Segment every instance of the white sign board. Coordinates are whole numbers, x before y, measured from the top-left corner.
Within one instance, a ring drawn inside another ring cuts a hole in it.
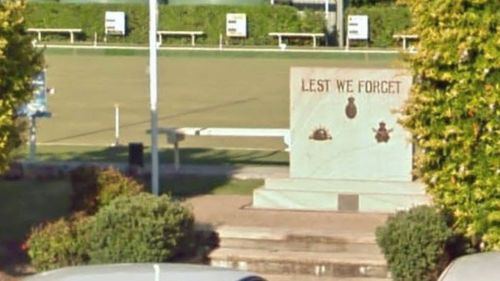
[[[357,39],[366,40],[369,38],[368,21],[368,16],[366,15],[349,15],[348,18],[348,39]]]
[[[126,27],[125,14],[124,12],[110,11],[106,11],[105,14],[105,34],[108,35],[108,34],[113,35],[125,35],[126,31]]]
[[[246,14],[240,13],[237,14],[231,13],[227,14],[226,15],[226,36],[231,37],[247,37],[247,23]]]
[[[408,97],[412,81],[411,74],[404,69],[370,68],[313,68],[293,67],[291,71],[291,156],[290,171],[291,177],[302,178],[357,180],[412,181],[412,147],[409,134],[398,122],[399,116],[396,112],[401,108]]]

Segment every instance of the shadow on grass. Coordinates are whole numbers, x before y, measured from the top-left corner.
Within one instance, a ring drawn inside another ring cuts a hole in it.
[[[205,165],[232,165],[236,166],[241,165],[288,165],[288,152],[275,150],[271,151],[251,150],[228,150],[204,148],[180,148],[180,160],[182,164]],[[89,162],[115,162],[128,163],[128,158],[129,150],[128,146],[104,147],[63,146],[62,146],[39,146],[37,149],[37,159],[41,161],[66,161]],[[159,158],[160,164],[172,164],[174,160],[174,154],[172,149],[160,149],[159,154]],[[145,164],[149,164],[151,160],[150,148],[145,148],[143,156]],[[26,148],[16,156],[21,159],[26,158]]]
[[[228,194],[249,195],[253,194],[253,190],[263,185],[264,180],[260,179],[246,179],[244,180],[231,178],[227,176],[211,176],[189,175],[171,175],[160,178],[161,193],[168,194],[176,198],[182,199],[202,195],[215,195]]]

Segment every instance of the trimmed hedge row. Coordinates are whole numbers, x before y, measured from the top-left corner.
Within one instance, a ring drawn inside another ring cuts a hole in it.
[[[409,29],[411,25],[411,14],[407,6],[395,5],[377,5],[373,6],[352,7],[348,8],[345,14],[348,15],[368,15],[369,19],[370,41],[370,46],[379,47],[384,47],[393,46],[398,43],[391,37],[396,33],[403,33]],[[347,15],[345,19],[347,23]]]
[[[268,32],[322,32],[324,28],[324,20],[322,14],[309,12],[299,14],[295,8],[281,5],[273,6],[177,6],[159,5],[159,17],[158,30],[199,30],[204,31],[206,35],[196,39],[197,43],[214,45],[219,43],[219,34],[225,35],[225,25],[226,13],[247,13],[248,39],[232,39],[231,44],[244,45],[266,45],[275,44],[276,39],[269,36]],[[92,42],[96,32],[101,42],[104,35],[104,19],[105,11],[124,11],[127,16],[127,36],[108,36],[107,42],[134,43],[148,43],[148,6],[137,4],[86,4],[32,3],[27,6],[26,17],[28,27],[81,28],[84,32],[78,39]],[[170,36],[165,38],[164,43],[188,43],[191,38],[174,38]]]
[[[249,37],[244,39],[232,38],[229,44],[234,45],[274,45],[276,39],[268,36],[268,32],[324,32],[324,19],[323,14],[310,11],[299,13],[297,9],[284,5],[238,6],[210,5],[182,6],[160,5],[158,30],[199,30],[204,31],[206,35],[196,38],[198,44],[217,45],[219,41],[219,34],[225,35],[225,19],[226,13],[246,13],[248,21],[248,31]],[[107,37],[107,42],[144,44],[148,42],[148,6],[140,4],[72,4],[50,3],[30,3],[27,8],[26,15],[28,27],[43,27],[80,28],[84,31],[77,40],[93,41],[95,32],[100,42],[104,38],[104,17],[105,11],[124,11],[127,16],[127,36],[111,36]],[[409,10],[406,6],[389,4],[371,6],[351,7],[347,9],[346,14],[361,14],[368,15],[370,20],[370,46],[377,47],[383,47],[394,46],[397,42],[391,36],[396,33],[403,32],[409,28],[411,22]],[[166,44],[189,44],[190,37],[175,37],[169,36],[163,39]],[[304,39],[298,39],[299,43],[303,43]]]

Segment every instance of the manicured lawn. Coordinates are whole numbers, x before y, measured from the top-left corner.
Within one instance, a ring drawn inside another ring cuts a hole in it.
[[[176,197],[190,197],[205,194],[213,194],[217,195],[224,194],[230,194],[251,195],[255,189],[263,185],[264,181],[260,179],[246,179],[248,180],[233,179],[221,176],[176,176],[172,177],[165,177],[160,180],[162,188],[162,192],[170,194]]]
[[[31,181],[27,180],[15,181],[8,181],[0,180],[0,241],[19,240],[23,239],[32,227],[42,222],[52,220],[67,215],[69,211],[69,204],[70,186],[68,181]]]
[[[11,241],[23,241],[32,227],[40,223],[56,219],[69,214],[70,182],[65,180],[49,181],[33,181],[29,180],[11,181],[0,180],[0,242]],[[254,189],[262,185],[263,180],[246,180],[232,179],[221,176],[172,176],[161,179],[162,192],[168,193],[175,197],[182,198],[204,194],[241,194],[250,195]]]
[[[402,63],[398,55],[364,54],[324,54],[192,52],[162,51],[158,60],[159,70],[158,82],[159,96],[159,127],[244,127],[285,128],[289,126],[289,69],[294,66],[343,67],[361,66],[366,67],[400,67]],[[120,104],[120,139],[121,143],[136,142],[150,143],[150,137],[146,132],[150,125],[147,65],[147,52],[133,51],[47,50],[46,55],[48,70],[48,85],[56,89],[56,94],[49,97],[49,106],[54,117],[38,120],[38,141],[43,143],[68,144],[79,144],[105,146],[114,142],[114,104]],[[281,149],[283,145],[280,139],[193,137],[183,142],[182,147],[254,148],[259,149]],[[166,141],[163,135],[159,141],[165,146]]]
[[[234,150],[220,149],[198,148],[185,148],[180,150],[181,164],[214,164],[219,165],[223,164],[240,165],[288,165],[288,152],[273,150]],[[70,161],[93,162],[118,162],[127,163],[128,159],[128,146],[109,147],[103,146],[90,146],[56,145],[52,146],[39,145],[37,148],[37,159],[41,161]],[[162,148],[159,152],[160,160],[160,164],[173,164],[173,150],[168,148]],[[28,147],[22,147],[17,154],[17,158],[27,158]],[[150,149],[145,146],[144,155],[144,160],[146,164],[150,164]]]

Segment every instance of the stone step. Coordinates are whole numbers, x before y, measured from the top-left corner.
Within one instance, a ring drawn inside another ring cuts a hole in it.
[[[393,281],[388,278],[370,278],[366,277],[356,278],[342,278],[334,277],[318,276],[296,275],[280,275],[270,274],[261,275],[268,281]]]
[[[418,182],[375,181],[334,180],[320,179],[289,178],[287,179],[266,179],[264,187],[258,189],[254,191],[253,200],[253,208],[277,209],[320,210],[376,213],[393,213],[399,210],[408,209],[417,205],[428,204],[430,201],[426,194],[424,185]]]
[[[241,249],[219,248],[210,253],[209,257],[211,265],[216,266],[241,269],[256,272],[262,274],[298,275],[331,277],[348,278],[387,278],[388,274],[386,264],[382,255],[343,252],[341,253],[330,253],[308,252],[260,250],[252,249]]]
[[[258,227],[246,227],[224,226],[217,228],[220,248],[259,249],[264,250],[287,251],[310,252],[328,252],[326,253],[341,252],[359,253],[370,254],[380,254],[380,249],[376,244],[374,234],[365,235],[350,233],[330,233],[325,231],[313,230],[306,231],[302,230]]]

